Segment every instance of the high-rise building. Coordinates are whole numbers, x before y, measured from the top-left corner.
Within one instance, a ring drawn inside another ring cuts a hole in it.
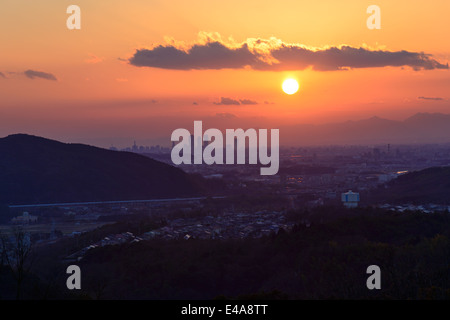
[[[344,193],[341,194],[341,199],[345,207],[350,208],[354,208],[358,206],[358,201],[359,203],[360,199],[359,193],[355,193],[350,190],[348,192]]]

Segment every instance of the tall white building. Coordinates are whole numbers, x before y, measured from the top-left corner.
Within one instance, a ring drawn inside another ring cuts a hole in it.
[[[359,193],[355,193],[350,190],[348,192],[344,193],[341,194],[341,199],[345,207],[350,208],[354,208],[358,206],[358,201],[359,203],[360,199]]]

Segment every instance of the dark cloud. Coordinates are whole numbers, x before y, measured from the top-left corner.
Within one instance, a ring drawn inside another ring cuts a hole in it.
[[[268,105],[269,104],[276,104],[274,102],[264,101],[264,104]]]
[[[252,100],[246,99],[241,99],[239,100],[242,105],[255,105],[259,103],[257,102]]]
[[[425,100],[429,100],[440,101],[444,100],[443,98],[439,97],[425,97],[422,96],[418,97],[418,99]]]
[[[247,99],[241,99],[237,100],[230,98],[225,97],[221,97],[221,98],[220,102],[214,102],[215,105],[254,105],[258,104],[258,102],[253,100]]]
[[[229,98],[225,97],[221,97],[221,98],[220,102],[214,102],[215,105],[240,105],[240,102],[237,100],[236,100]]]
[[[160,45],[151,49],[138,49],[128,62],[135,66],[141,66],[169,69],[185,70],[196,69],[222,69],[227,68],[238,69],[248,67],[253,69],[273,71],[280,70],[302,70],[310,67],[315,70],[323,71],[344,70],[359,68],[388,67],[388,66],[399,67],[409,66],[415,70],[449,69],[448,63],[443,64],[434,59],[428,54],[421,52],[372,50],[367,48],[359,48],[348,46],[343,46],[320,49],[314,49],[296,44],[286,44],[279,40],[249,39],[243,43],[231,46],[226,44],[221,40],[213,40],[209,39],[206,43],[196,44],[185,50],[170,44],[164,46]]]
[[[5,78],[6,78],[5,74],[1,72],[0,73],[0,77]]]
[[[335,47],[322,50],[312,51],[306,48],[291,46],[283,46],[271,52],[272,56],[281,63],[272,66],[262,65],[256,67],[260,69],[275,70],[301,70],[311,66],[315,70],[323,71],[344,70],[355,68],[363,68],[386,67],[391,66],[395,67],[408,66],[415,70],[448,69],[448,64],[444,65],[433,59],[428,54],[404,51],[393,52],[377,50],[373,51],[363,48],[354,48],[349,46]]]
[[[53,74],[39,71],[30,70],[26,70],[24,73],[25,76],[31,79],[38,78],[55,81],[57,81],[57,79]]]
[[[143,66],[167,69],[187,70],[192,69],[207,69],[242,68],[246,66],[255,64],[257,59],[249,50],[247,45],[245,44],[237,48],[230,48],[219,42],[215,41],[200,45],[193,45],[187,52],[172,46],[158,46],[152,49],[143,49],[137,50],[133,57],[129,60],[131,64],[139,67]]]
[[[194,101],[192,104],[194,105],[198,105],[198,103]]]

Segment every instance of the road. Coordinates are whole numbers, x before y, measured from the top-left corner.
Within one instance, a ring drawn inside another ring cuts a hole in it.
[[[80,202],[62,203],[40,204],[11,205],[8,207],[12,209],[23,208],[28,208],[51,207],[60,207],[79,206],[96,205],[119,204],[124,204],[147,203],[153,203],[176,202],[186,202],[204,200],[209,197],[193,197],[194,198],[176,198],[160,199],[138,200],[109,201],[87,202]],[[210,198],[215,199],[222,199],[226,197],[222,196],[210,197]]]

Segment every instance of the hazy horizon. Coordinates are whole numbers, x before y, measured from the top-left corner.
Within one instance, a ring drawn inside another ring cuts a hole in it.
[[[334,140],[327,140],[326,137],[310,137],[304,132],[309,130],[313,135],[318,131],[324,134],[330,130],[339,130],[344,126],[349,127],[350,134],[365,135],[355,130],[368,130],[367,124],[370,123],[377,129],[377,125],[387,122],[391,127],[401,127],[407,121],[416,118],[431,117],[434,122],[438,117],[441,122],[447,120],[444,124],[450,124],[450,114],[422,112],[424,113],[417,113],[401,120],[383,118],[376,115],[368,118],[358,119],[349,119],[345,121],[337,121],[320,124],[302,123],[281,127],[281,133],[285,133],[291,137],[281,136],[281,147],[288,147],[316,146],[335,145],[379,145],[387,143],[406,144],[435,144],[450,143],[450,128],[448,135],[437,138],[431,134],[430,135],[422,134],[423,140],[407,140],[412,138],[411,128],[405,128],[409,132],[405,132],[411,136],[405,138],[401,136],[402,132],[394,132],[394,135],[387,137],[380,133],[379,141],[362,137],[360,141],[353,141],[348,139],[345,135],[341,136],[333,136]],[[114,147],[120,149],[131,147],[135,142],[137,146],[154,146],[159,145],[163,147],[171,147],[172,143],[170,139],[170,128],[166,128],[164,137],[158,133],[146,135],[124,136],[63,136],[28,131],[18,132],[13,132],[0,137],[1,138],[16,134],[27,134],[68,143],[81,143],[103,148],[107,148]],[[249,128],[245,126],[247,119],[242,119],[230,114],[222,114],[215,117],[207,118],[204,122],[203,131],[210,128],[218,128],[224,132],[228,128],[241,128],[245,130]],[[197,118],[187,119],[175,119],[174,124],[181,127],[185,124],[187,125],[183,127],[193,133],[193,122]],[[265,119],[256,119],[255,123],[260,124],[253,127],[254,129],[262,128],[270,123]],[[295,135],[304,134],[305,139],[295,143]],[[436,128],[431,122],[432,129],[442,130],[442,128]],[[424,129],[430,129],[425,124]],[[161,127],[157,131],[163,131]],[[306,139],[311,139],[309,143]]]
[[[160,144],[174,130],[181,127],[190,128],[194,120],[201,120],[210,127],[230,125],[249,128],[282,128],[298,124],[320,124],[366,119],[375,116],[392,120],[403,120],[419,112],[436,113],[450,113],[449,82],[450,43],[440,36],[450,30],[447,18],[450,2],[442,0],[436,1],[424,11],[420,2],[408,3],[381,0],[376,3],[381,9],[381,29],[370,30],[367,26],[367,3],[352,0],[343,5],[334,1],[323,1],[319,3],[248,1],[244,3],[233,0],[224,3],[175,0],[170,3],[159,1],[128,1],[125,7],[118,1],[109,1],[108,5],[84,0],[77,1],[81,14],[81,29],[69,30],[66,25],[68,4],[48,0],[33,2],[18,0],[4,3],[0,15],[0,37],[7,45],[0,55],[0,136],[21,132],[57,139],[89,143],[104,146],[127,144],[134,140]],[[300,90],[291,96],[283,92],[281,85],[286,78],[298,80]]]

